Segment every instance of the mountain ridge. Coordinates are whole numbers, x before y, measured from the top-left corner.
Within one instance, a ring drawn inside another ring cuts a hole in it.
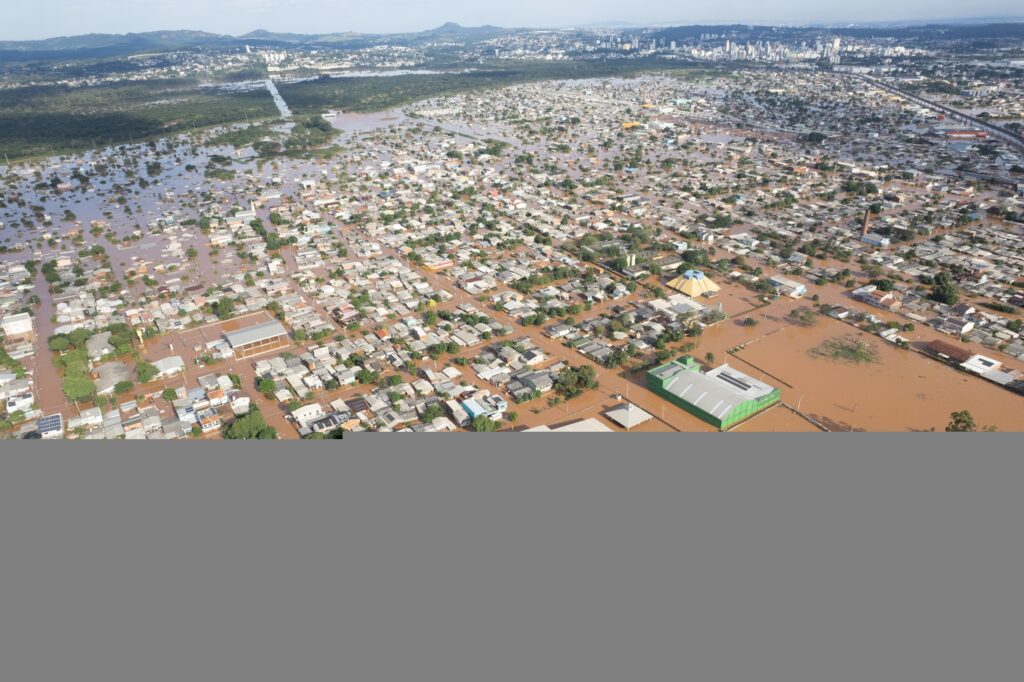
[[[0,41],[0,59],[12,60],[25,59],[74,58],[125,56],[140,53],[192,49],[242,47],[246,45],[261,46],[323,46],[356,48],[387,44],[399,46],[416,46],[437,42],[461,42],[466,44],[532,30],[551,30],[531,28],[509,28],[489,25],[466,27],[454,22],[447,22],[437,27],[417,32],[395,33],[370,33],[347,31],[313,34],[280,32],[258,29],[236,36],[189,29],[176,29],[118,34],[94,33],[21,41]],[[1017,34],[1024,31],[1024,22],[994,17],[974,19],[948,20],[944,22],[864,22],[857,24],[813,24],[778,26],[787,29],[830,30],[840,33],[876,32],[910,33],[933,29],[958,30],[969,33],[971,29]],[[679,23],[645,27],[625,24],[615,27],[619,30],[645,30],[654,33],[685,33],[691,30],[753,28],[772,28],[772,25],[714,24],[695,25]],[[601,24],[589,24],[575,29],[598,28]],[[602,22],[605,28],[612,28],[615,22]]]

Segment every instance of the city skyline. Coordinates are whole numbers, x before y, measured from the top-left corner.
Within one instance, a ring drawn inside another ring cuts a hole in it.
[[[261,29],[277,32],[308,33],[397,33],[423,31],[451,22],[466,26],[490,25],[511,28],[553,28],[606,26],[650,26],[712,24],[801,25],[840,25],[885,23],[958,22],[1024,18],[1017,2],[994,0],[973,4],[966,12],[960,3],[916,1],[894,6],[874,0],[858,4],[854,11],[847,6],[832,9],[802,0],[788,0],[773,5],[770,11],[743,0],[725,0],[710,8],[673,8],[658,0],[638,0],[626,13],[619,4],[604,0],[581,2],[574,0],[553,6],[534,0],[526,0],[511,6],[484,6],[462,0],[448,0],[427,5],[399,0],[392,4],[395,11],[386,13],[370,8],[335,7],[320,0],[222,0],[212,3],[199,0],[141,0],[127,5],[117,0],[92,3],[87,7],[69,0],[58,0],[46,7],[47,21],[41,21],[39,6],[26,5],[10,8],[0,40],[40,40],[54,37],[98,33],[136,33],[170,30],[195,30],[235,36]]]

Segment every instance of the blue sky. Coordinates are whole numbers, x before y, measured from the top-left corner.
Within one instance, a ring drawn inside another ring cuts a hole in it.
[[[671,0],[393,0],[386,2],[352,2],[348,0],[39,0],[35,2],[12,2],[3,11],[0,39],[30,39],[97,32],[118,33],[173,29],[191,29],[238,35],[259,28],[278,31],[320,33],[340,31],[391,32],[423,30],[451,20],[468,26],[485,24],[534,27],[578,25],[600,22],[627,22],[636,24],[865,22],[870,21],[910,21],[969,17],[1014,16],[1024,18],[1024,4],[1019,0],[976,0],[971,2],[944,0],[861,0],[857,2],[837,2],[833,0],[774,0],[770,2],[747,0],[718,0],[700,3]]]

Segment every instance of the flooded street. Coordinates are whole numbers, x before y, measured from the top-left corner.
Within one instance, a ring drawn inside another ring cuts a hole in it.
[[[775,199],[814,170],[777,158],[799,142],[792,132],[746,128],[708,117],[717,91],[693,87],[693,99],[672,97],[680,86],[670,78],[526,84],[507,89],[499,109],[482,93],[454,95],[372,113],[321,112],[338,135],[329,160],[295,153],[264,152],[292,132],[293,122],[238,126],[48,161],[36,172],[20,167],[6,177],[12,198],[2,211],[2,262],[60,259],[68,271],[82,258],[84,271],[57,285],[105,311],[88,313],[107,324],[129,313],[152,333],[140,357],[153,361],[179,354],[187,364],[184,375],[135,387],[169,416],[173,409],[158,396],[164,387],[193,386],[201,375],[231,373],[284,439],[299,436],[287,413],[299,402],[361,398],[377,386],[349,384],[279,403],[257,393],[252,359],[197,365],[206,345],[242,322],[272,319],[267,309],[219,323],[210,304],[224,296],[284,303],[276,313],[297,332],[296,318],[317,317],[319,343],[359,342],[377,369],[409,383],[457,358],[469,364],[497,338],[434,361],[424,358],[403,364],[396,354],[409,352],[411,338],[394,344],[382,339],[393,326],[415,328],[426,305],[458,316],[457,306],[473,303],[486,316],[512,330],[506,341],[527,337],[545,356],[539,370],[557,363],[593,367],[600,386],[570,400],[554,400],[554,392],[508,408],[518,419],[501,423],[505,431],[592,419],[621,432],[603,413],[627,400],[654,417],[636,431],[711,432],[711,426],[646,389],[646,374],[657,349],[677,357],[686,351],[709,368],[725,363],[781,389],[783,402],[737,426],[739,431],[943,430],[950,412],[970,408],[979,424],[1012,431],[1024,428],[1013,393],[823,316],[807,328],[795,324],[788,313],[817,303],[839,305],[900,324],[907,319],[853,300],[842,282],[812,281],[781,259],[762,258],[758,251],[800,246],[794,232],[805,226],[822,241],[834,226],[814,217],[824,197],[804,191],[809,205],[773,244],[768,227],[790,204]],[[709,254],[700,267],[721,289],[702,304],[727,316],[699,334],[656,346],[640,322],[673,323],[645,305],[670,293],[666,284],[690,265],[679,262],[689,248]],[[47,283],[37,274],[35,388],[41,409],[74,417],[82,406],[68,405],[46,344],[56,307]],[[566,324],[613,350],[644,338],[643,350],[616,368],[607,368],[546,331],[553,324]],[[852,367],[811,355],[813,347],[852,332],[878,347],[879,363]],[[782,274],[808,284],[807,298],[770,300],[737,279],[756,265],[759,277]],[[539,326],[493,306],[494,295],[508,295],[538,311],[554,300],[589,304],[570,321],[564,309]],[[907,213],[936,210],[918,182],[896,179],[888,184]],[[830,253],[817,253],[812,262],[866,281],[875,265]],[[549,271],[562,262],[573,263],[578,275],[518,291],[517,278]],[[628,251],[652,263],[673,263],[658,274],[629,275],[613,256]],[[904,335],[916,347],[947,336],[923,323]],[[942,224],[906,244],[926,248],[959,229]],[[334,312],[361,298],[358,328],[338,322]],[[617,336],[596,325],[636,314],[635,328]],[[500,395],[506,390],[466,368],[461,381]],[[578,278],[590,267],[604,292],[584,293]],[[88,277],[105,260],[86,251],[98,246],[109,256],[110,276]],[[306,336],[285,349],[297,357],[317,345]],[[469,294],[466,281],[493,278],[494,286]],[[964,348],[1003,359],[1001,351],[964,341]],[[584,238],[603,248],[598,258],[583,254]],[[761,246],[739,250],[736,242],[754,234]],[[256,81],[229,87],[265,87],[274,94],[275,83]],[[426,277],[429,287],[413,290],[413,272]],[[436,271],[419,258],[452,262]],[[270,249],[267,232],[277,230],[281,240]],[[282,118],[292,114],[281,99]],[[628,294],[612,291],[629,283]]]

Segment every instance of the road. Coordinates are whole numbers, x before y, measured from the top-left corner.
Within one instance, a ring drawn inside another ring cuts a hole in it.
[[[925,107],[954,119],[977,127],[990,133],[1004,142],[1024,152],[1024,138],[1009,131],[1004,128],[944,105],[905,91],[888,84],[880,80],[867,76],[856,75],[855,77],[867,83],[885,90],[917,104]]]

